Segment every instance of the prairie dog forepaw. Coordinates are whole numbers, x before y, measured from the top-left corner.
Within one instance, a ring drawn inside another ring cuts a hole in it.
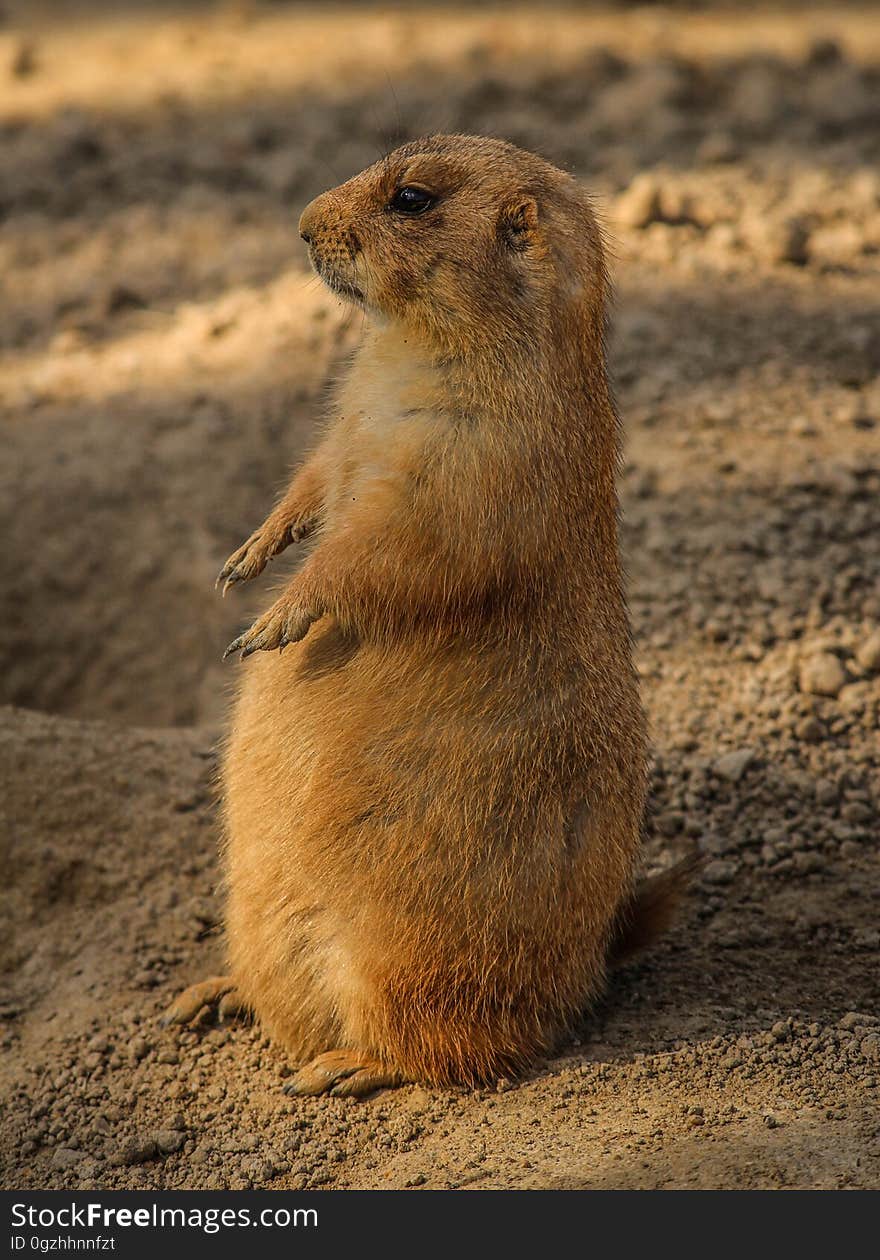
[[[230,644],[224,653],[223,660],[238,651],[242,660],[254,652],[279,649],[304,638],[313,622],[319,619],[320,613],[303,607],[293,598],[283,596],[247,630]]]
[[[338,1050],[326,1052],[298,1070],[293,1077],[283,1088],[285,1093],[300,1096],[313,1096],[321,1094],[331,1094],[337,1097],[363,1097],[379,1089],[400,1086],[404,1080],[403,1075],[395,1068],[356,1051]]]
[[[229,557],[218,575],[214,588],[222,586],[223,596],[231,586],[257,577],[265,568],[268,562],[292,543],[300,541],[310,533],[312,528],[309,522],[299,521],[292,525],[267,522],[252,534],[248,540]]]

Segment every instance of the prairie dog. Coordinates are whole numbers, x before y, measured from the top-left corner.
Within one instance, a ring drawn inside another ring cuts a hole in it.
[[[169,1018],[184,1019],[211,996],[248,1008],[302,1066],[286,1088],[299,1093],[359,1094],[403,1081],[478,1083],[517,1071],[558,1044],[598,992],[632,898],[646,795],[646,740],[617,545],[619,425],[606,374],[605,332],[608,283],[601,233],[587,196],[573,179],[540,158],[495,139],[436,135],[408,144],[306,207],[299,224],[314,267],[328,287],[366,312],[364,339],[336,396],[327,432],[268,519],[229,560],[219,576],[226,586],[257,575],[286,545],[314,531],[317,545],[275,602],[229,649],[247,657],[224,764],[229,974],[179,998]]]

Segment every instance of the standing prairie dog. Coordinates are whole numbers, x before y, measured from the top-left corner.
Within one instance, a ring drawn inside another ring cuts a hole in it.
[[[408,144],[308,206],[299,222],[313,265],[328,287],[366,312],[364,339],[338,392],[327,433],[273,512],[220,572],[226,586],[253,577],[291,542],[314,532],[316,547],[267,612],[228,648],[247,657],[224,765],[229,975],[193,987],[173,1006],[168,1018],[183,1022],[211,998],[249,1009],[301,1065],[289,1091],[356,1095],[406,1080],[476,1083],[517,1071],[559,1043],[602,986],[608,954],[643,932],[632,890],[646,794],[646,735],[631,652],[617,532],[618,422],[607,379],[604,339],[608,288],[602,238],[588,198],[573,179],[538,157],[493,139],[437,135]],[[642,898],[643,915],[661,918],[665,889]]]

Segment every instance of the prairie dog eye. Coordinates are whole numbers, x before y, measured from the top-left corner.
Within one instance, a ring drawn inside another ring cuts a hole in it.
[[[388,208],[396,213],[411,216],[420,215],[434,205],[437,199],[424,189],[414,186],[403,186],[396,191],[388,204]]]

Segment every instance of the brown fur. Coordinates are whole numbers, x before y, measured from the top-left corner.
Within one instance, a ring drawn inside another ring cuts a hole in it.
[[[632,660],[617,538],[618,422],[607,381],[604,337],[608,286],[601,235],[587,196],[574,180],[537,157],[496,140],[443,135],[411,143],[310,205],[300,221],[315,267],[328,284],[367,311],[364,341],[340,389],[327,434],[266,523],[228,562],[220,577],[228,583],[253,576],[292,539],[314,529],[318,544],[273,607],[232,646],[248,656],[225,762],[229,958],[238,996],[297,1060],[328,1051],[300,1080],[300,1092],[357,1092],[402,1078],[437,1083],[483,1081],[521,1068],[556,1044],[599,991],[638,857],[646,787],[645,727]],[[388,204],[401,185],[425,187],[438,201],[419,218],[397,215]]]
[[[682,900],[695,875],[705,862],[705,856],[700,850],[694,850],[663,871],[640,881],[629,900],[622,907],[609,944],[609,962],[613,965],[627,961],[635,954],[650,946],[670,927]]]

